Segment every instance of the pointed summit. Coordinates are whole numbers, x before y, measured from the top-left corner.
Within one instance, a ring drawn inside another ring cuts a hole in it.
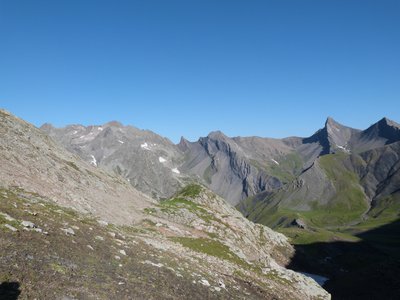
[[[379,121],[376,123],[379,124],[382,126],[387,126],[400,128],[400,124],[396,123],[395,121],[391,120],[386,117],[383,118]]]
[[[48,123],[44,123],[44,124],[40,126],[40,129],[45,131],[49,131],[55,128],[54,127],[52,124]]]
[[[325,125],[326,126],[337,124],[339,124],[339,123],[335,121],[332,117],[328,116],[326,120]]]
[[[329,131],[336,130],[334,131],[339,131],[345,129],[351,128],[344,125],[343,125],[335,120],[331,117],[328,117],[325,123],[325,128]]]
[[[304,140],[305,143],[319,143],[322,148],[320,155],[337,152],[338,150],[341,151],[350,152],[350,141],[352,137],[361,131],[341,124],[336,121],[331,117],[327,117],[324,128],[321,129],[309,138]]]
[[[365,140],[376,140],[380,139],[380,140],[384,141],[384,144],[390,144],[395,142],[400,141],[400,124],[397,123],[385,117],[376,123],[372,125],[362,133],[362,138]]]
[[[178,147],[182,152],[186,152],[189,148],[190,146],[190,142],[182,136],[180,140],[180,141],[177,146],[178,146]]]

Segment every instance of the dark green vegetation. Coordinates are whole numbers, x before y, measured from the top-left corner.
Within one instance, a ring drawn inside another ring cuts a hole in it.
[[[202,190],[202,188],[200,185],[196,184],[189,184],[181,190],[178,194],[180,196],[185,197],[194,198],[198,196]]]

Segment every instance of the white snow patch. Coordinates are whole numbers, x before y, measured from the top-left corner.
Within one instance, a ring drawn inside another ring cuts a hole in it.
[[[101,127],[96,128],[100,131],[102,131],[104,129]]]
[[[120,140],[118,140],[119,143],[124,144],[124,142]]]
[[[82,139],[86,136],[82,135],[84,136],[80,136],[79,139]]]
[[[150,149],[149,145],[145,142],[146,143],[141,144],[140,147],[147,150],[151,150]]]
[[[337,145],[336,145],[338,148],[348,153],[350,153],[350,150],[343,146]]]
[[[172,171],[173,173],[180,174],[180,172],[177,168],[173,168]]]
[[[74,135],[79,132],[76,130],[72,132],[72,135]]]
[[[97,161],[95,157],[93,156],[95,155],[91,155],[92,161],[90,163],[95,166],[97,166]]]
[[[165,158],[161,157],[159,157],[159,162],[162,163],[166,162],[167,160]]]
[[[279,162],[275,161],[277,160],[271,159],[271,161],[275,163],[277,165],[279,165]]]

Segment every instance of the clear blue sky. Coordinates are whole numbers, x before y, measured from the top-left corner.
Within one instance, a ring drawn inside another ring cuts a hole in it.
[[[150,129],[177,142],[182,135],[192,140],[218,129],[231,136],[255,135],[273,137],[283,137],[292,135],[307,136],[322,126],[327,116],[331,116],[339,122],[362,129],[385,116],[400,122],[400,0],[374,0],[272,0],[250,1],[225,0],[93,1],[69,0],[64,1],[0,0],[0,106],[37,125],[47,122],[60,126],[72,123],[101,124],[110,120],[116,120],[145,129]]]

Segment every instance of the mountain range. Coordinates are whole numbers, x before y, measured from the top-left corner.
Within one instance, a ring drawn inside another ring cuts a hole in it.
[[[144,294],[149,298],[186,298],[197,294],[198,298],[277,299],[329,299],[330,295],[313,280],[284,267],[320,274],[330,278],[327,286],[334,296],[357,274],[367,279],[381,266],[396,266],[399,245],[392,238],[398,234],[396,223],[400,215],[400,125],[386,117],[364,130],[347,127],[330,118],[311,137],[291,137],[280,139],[257,137],[229,137],[217,130],[193,143],[182,137],[178,145],[150,130],[143,130],[114,121],[101,125],[69,125],[60,129],[46,123],[39,129],[3,110],[0,114],[0,183],[1,193],[0,220],[3,249],[15,254],[1,258],[2,265],[8,266],[1,275],[3,280],[12,278],[22,285],[25,298],[46,298],[53,289],[55,297],[107,299],[110,295],[121,298]],[[391,229],[375,232],[366,246],[353,247],[367,232],[381,227]],[[345,255],[355,252],[360,261],[376,261],[367,268]],[[26,287],[39,286],[43,276],[52,282],[39,290]],[[356,299],[359,292],[359,286],[344,296]],[[22,274],[33,267],[40,269],[41,277],[34,273]],[[149,281],[159,286],[157,295],[155,287],[148,289]],[[364,291],[375,296],[376,287]],[[2,289],[11,295],[14,291],[7,286]],[[96,261],[83,254],[89,250]],[[83,282],[80,289],[72,282]],[[350,245],[334,244],[338,240]],[[100,283],[94,274],[100,274]]]
[[[365,130],[353,129],[328,118],[324,127],[311,136],[306,138],[292,137],[281,139],[254,137],[228,137],[219,131],[213,132],[195,142],[190,142],[183,138],[177,145],[150,131],[140,130],[130,126],[124,126],[117,122],[112,122],[99,126],[89,126],[73,125],[58,129],[48,124],[41,126],[42,130],[69,150],[88,162],[124,177],[137,189],[156,199],[169,197],[189,182],[200,182],[225,199],[232,205],[238,205],[242,212],[253,220],[273,226],[286,221],[280,219],[272,220],[278,213],[271,214],[271,206],[275,211],[277,206],[300,211],[308,211],[317,206],[323,213],[326,206],[341,206],[352,209],[351,222],[356,217],[361,218],[365,217],[365,213],[378,206],[389,197],[397,197],[398,182],[397,178],[398,162],[397,149],[400,138],[400,125],[386,118],[382,119]]]
[[[72,146],[65,148],[39,129],[5,111],[0,110],[0,255],[0,299],[208,299],[330,299],[330,295],[311,278],[286,268],[295,251],[285,236],[263,225],[253,223],[245,218],[232,206],[205,186],[184,181],[194,179],[180,172],[179,147],[149,132],[144,132],[112,122],[102,126],[83,127],[73,126],[74,131],[66,130],[65,141],[70,141]],[[166,199],[158,201],[134,188],[135,180],[140,183],[139,175],[147,172],[131,165],[122,168],[122,162],[136,160],[135,153],[146,163],[155,165],[149,172],[160,172],[160,185],[151,190],[151,184],[142,184],[143,190],[166,192],[161,187],[163,174],[168,174],[167,180],[185,186]],[[117,161],[102,168],[104,162],[111,162],[115,157]],[[73,138],[75,129],[80,136]]]

